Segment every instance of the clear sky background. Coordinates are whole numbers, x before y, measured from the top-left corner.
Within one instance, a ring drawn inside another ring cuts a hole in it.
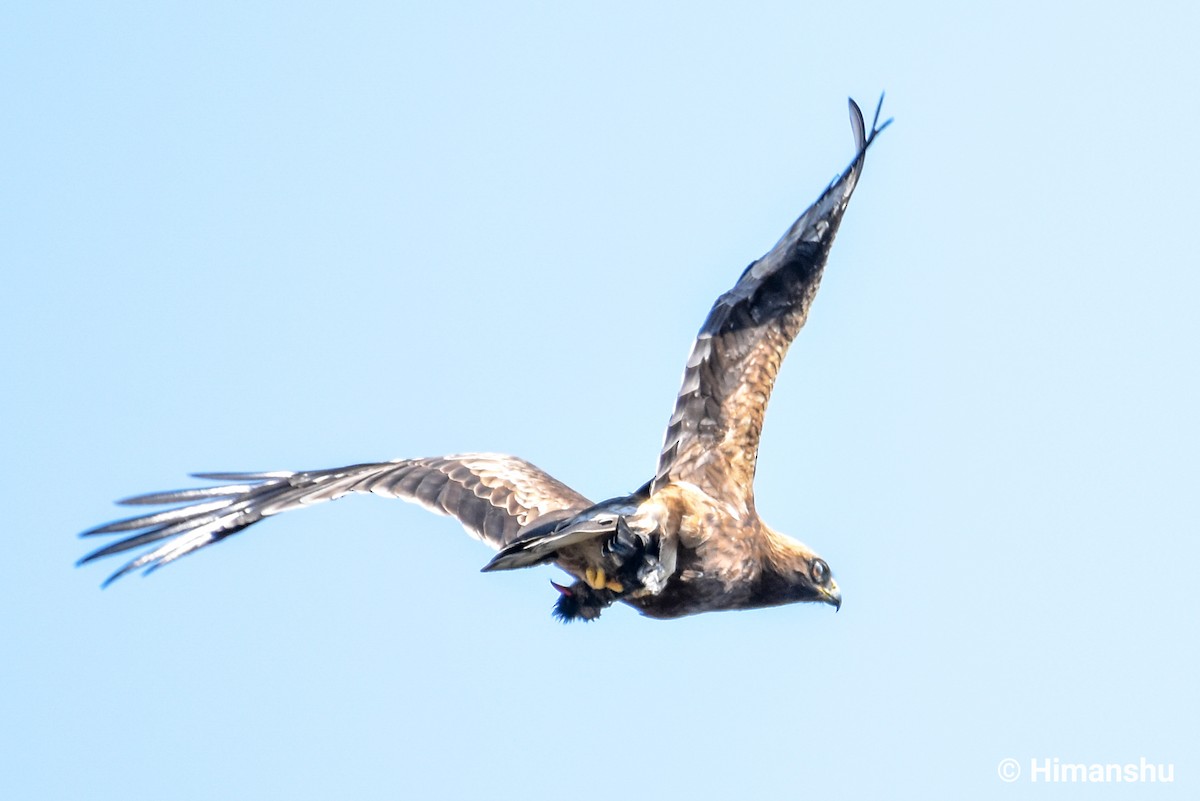
[[[1193,4],[957,3],[594,4],[205,4],[15,2],[0,10],[0,342],[6,577],[0,585],[0,796],[6,799],[783,798],[1194,798],[1200,787],[1197,566],[1200,562],[1197,213],[1198,19]],[[762,516],[827,557],[846,595],[841,612],[806,605],[658,622],[617,607],[593,624],[564,627],[551,618],[553,568],[480,575],[490,552],[448,520],[400,502],[358,497],[277,518],[149,577],[98,588],[116,562],[73,569],[91,545],[74,534],[122,514],[113,499],[192,484],[188,471],[298,469],[473,450],[514,452],[596,499],[629,491],[651,475],[690,341],[715,297],[776,239],[854,154],[845,97],[872,108],[882,89],[895,124],[875,143],[808,324],[786,361],[767,419],[756,490]],[[1176,783],[1149,789],[1001,783],[997,763],[1057,757],[1064,762],[1174,762]]]

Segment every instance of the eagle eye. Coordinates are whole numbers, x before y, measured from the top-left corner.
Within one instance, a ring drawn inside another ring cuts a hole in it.
[[[831,576],[831,572],[829,566],[823,559],[817,558],[811,563],[810,572],[811,577],[816,584],[821,585],[827,584]]]

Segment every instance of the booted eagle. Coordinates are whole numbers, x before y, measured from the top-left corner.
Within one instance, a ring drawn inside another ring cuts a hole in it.
[[[144,494],[119,502],[130,505],[175,505],[171,508],[95,527],[81,536],[117,535],[121,538],[83,557],[80,564],[150,545],[104,583],[141,568],[148,572],[237,533],[269,516],[356,492],[416,502],[430,510],[456,518],[469,533],[499,552],[482,570],[507,570],[552,562],[575,578],[569,586],[559,585],[554,614],[564,620],[593,619],[618,600],[653,618],[671,618],[711,611],[765,607],[797,602],[822,602],[840,608],[841,596],[828,564],[807,546],[768,527],[756,514],[752,486],[765,408],[786,349],[805,323],[837,230],[862,170],[867,149],[881,130],[878,106],[869,132],[858,106],[850,100],[850,114],[857,152],[851,163],[763,257],[750,265],[731,289],[716,300],[693,345],[653,478],[632,494],[595,503],[528,462],[505,454],[474,453],[364,464],[302,472],[204,473],[194,477],[221,482],[218,486]]]

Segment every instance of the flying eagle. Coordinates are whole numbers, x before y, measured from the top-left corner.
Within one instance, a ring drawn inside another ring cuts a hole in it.
[[[509,455],[475,453],[374,463],[300,472],[202,473],[194,477],[223,483],[217,486],[144,494],[119,503],[176,507],[94,527],[81,536],[118,535],[122,538],[85,556],[79,564],[154,544],[111,576],[104,585],[134,570],[151,571],[239,532],[266,517],[357,492],[404,499],[457,519],[467,532],[499,552],[482,570],[506,570],[553,562],[576,579],[568,586],[554,584],[559,594],[553,613],[565,621],[594,618],[618,600],[653,618],[673,618],[702,612],[765,607],[797,602],[824,602],[840,609],[841,595],[828,564],[807,546],[768,527],[756,513],[752,488],[764,412],[785,352],[807,319],[836,233],[860,175],[868,146],[891,121],[878,125],[882,96],[869,132],[854,100],[848,104],[857,152],[850,165],[797,220],[769,252],[746,269],[731,290],[717,298],[693,345],[653,478],[632,494],[595,503],[526,461]]]

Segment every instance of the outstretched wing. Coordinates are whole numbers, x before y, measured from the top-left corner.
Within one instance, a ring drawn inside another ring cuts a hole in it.
[[[119,501],[128,505],[185,504],[176,508],[117,521],[84,532],[81,536],[120,534],[125,537],[85,556],[79,564],[156,543],[154,548],[137,557],[108,578],[105,584],[142,567],[148,572],[234,534],[268,516],[341,497],[350,493],[368,493],[415,502],[434,512],[455,517],[471,535],[498,550],[515,539],[522,528],[536,521],[562,520],[592,505],[590,501],[532,464],[512,456],[496,454],[463,454],[442,457],[395,461],[300,472],[236,473],[204,473],[194,477],[232,483],[210,487],[153,493]]]
[[[858,153],[850,165],[787,231],[771,251],[746,269],[734,287],[717,300],[701,329],[686,364],[680,392],[667,429],[654,483],[655,490],[671,482],[691,483],[711,495],[744,508],[752,506],[752,484],[765,408],[786,350],[805,322],[837,230],[861,172],[867,147],[890,120],[877,127],[879,108],[868,135],[859,107],[850,100],[850,114]]]

